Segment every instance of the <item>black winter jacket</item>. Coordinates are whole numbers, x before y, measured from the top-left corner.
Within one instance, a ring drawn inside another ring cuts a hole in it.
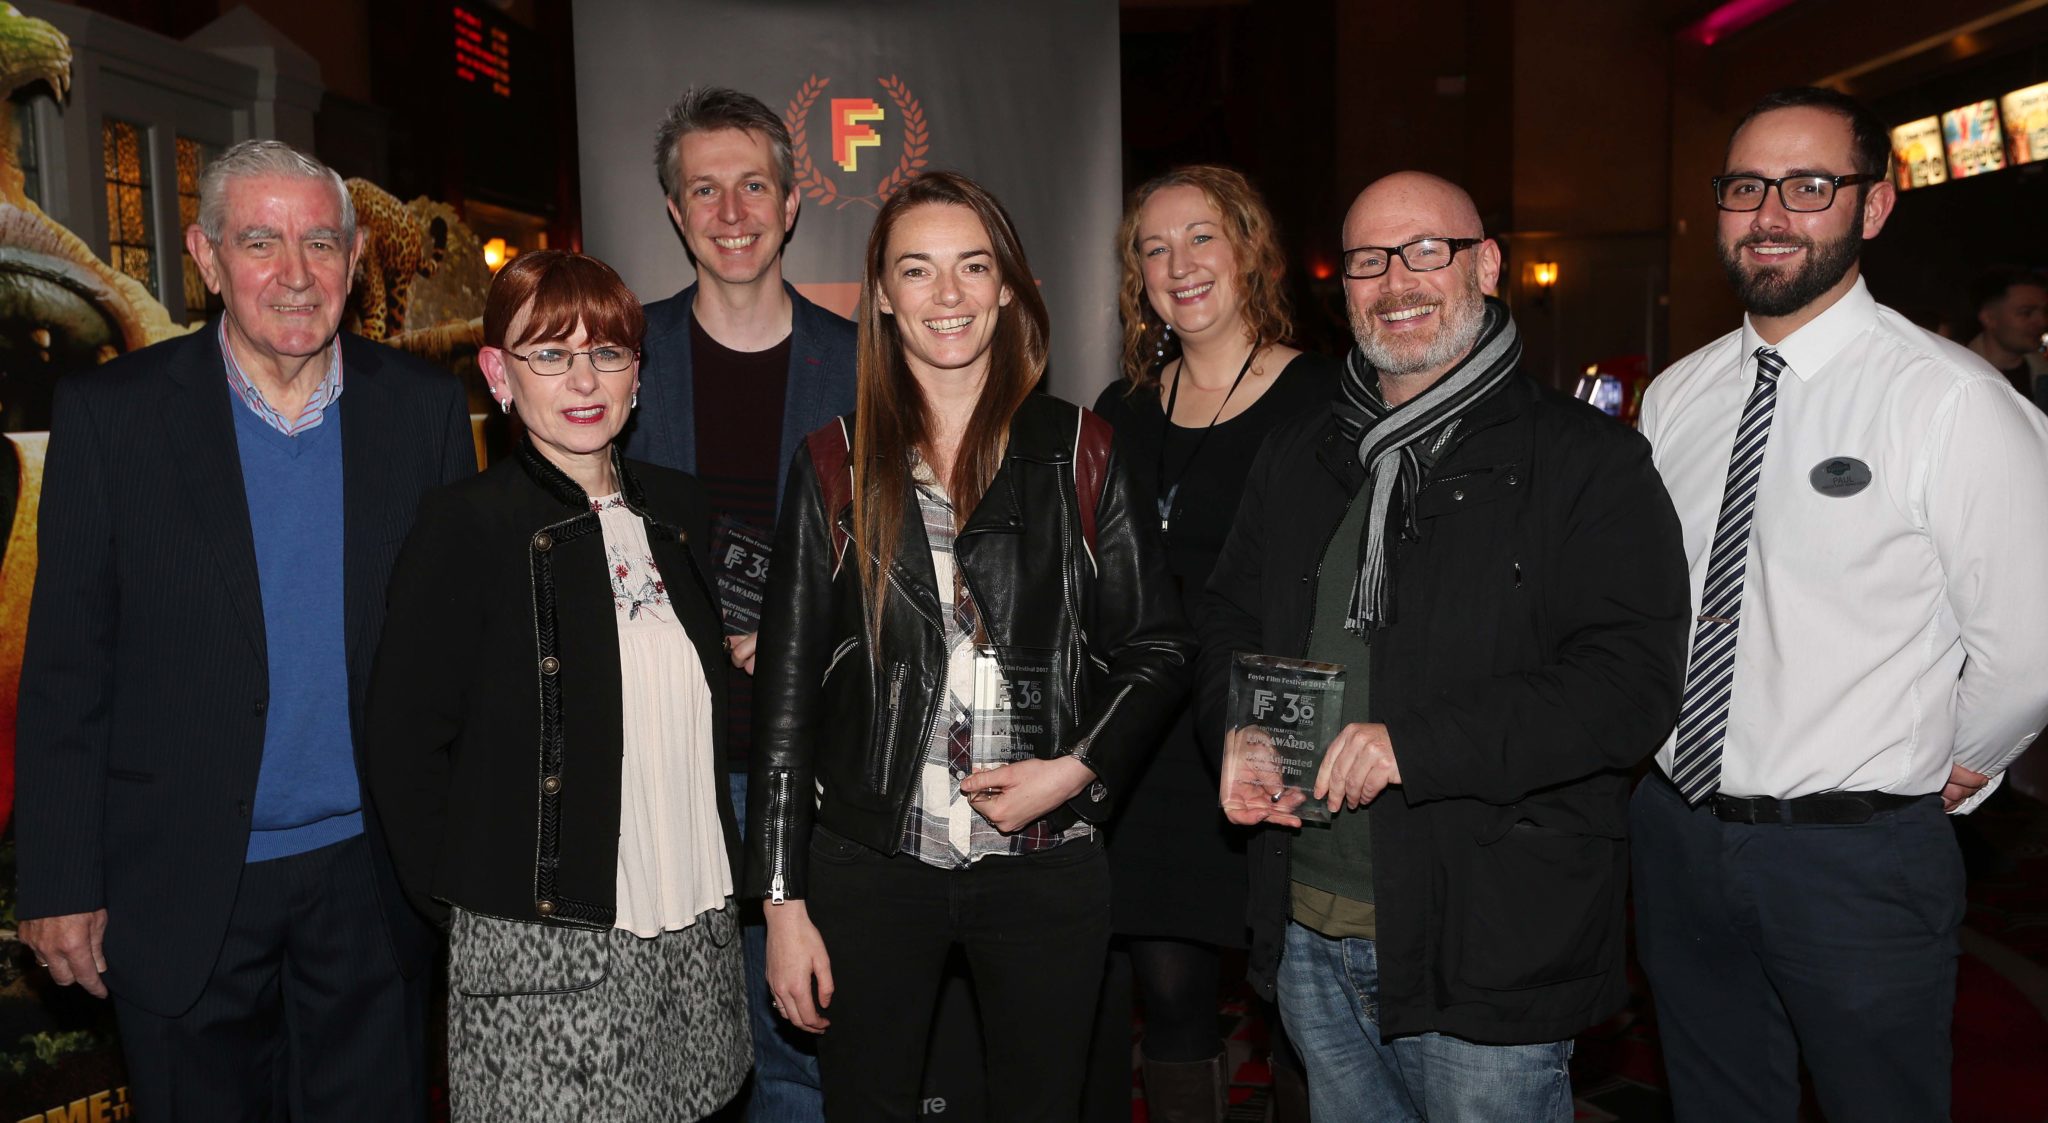
[[[899,851],[916,775],[945,702],[947,656],[930,548],[911,495],[892,571],[878,654],[867,640],[868,612],[853,558],[861,543],[847,543],[845,564],[835,565],[833,528],[852,529],[850,504],[830,512],[808,447],[795,455],[780,521],[758,646],[744,894],[778,899],[806,897],[808,843],[814,823],[885,854]],[[1158,540],[1119,457],[1112,453],[1104,471],[1091,556],[1077,508],[1073,455],[1081,426],[1105,424],[1075,405],[1033,394],[1012,419],[1005,460],[955,541],[955,555],[993,644],[1049,650],[1055,667],[1054,738],[1047,755],[1072,754],[1086,762],[1099,779],[1050,817],[1055,827],[1106,820],[1184,698],[1192,674],[1193,646]]]
[[[369,690],[366,747],[369,784],[406,894],[423,913],[445,922],[448,904],[510,920],[609,929],[615,917],[623,732],[620,650],[611,581],[599,519],[581,488],[526,443],[476,478],[429,493],[393,572],[386,625]],[[728,657],[717,603],[704,577],[707,507],[700,484],[686,474],[622,459],[614,447],[614,465],[625,504],[641,517],[672,608],[695,648],[713,701],[713,766],[699,781],[714,785],[729,860],[737,876],[739,841],[724,778]]]
[[[1676,719],[1687,630],[1688,582],[1679,524],[1643,438],[1589,407],[1518,377],[1476,405],[1415,499],[1418,537],[1399,541],[1391,558],[1395,621],[1370,639],[1370,718],[1386,725],[1402,779],[1370,804],[1382,1033],[1438,1031],[1489,1044],[1561,1041],[1606,1018],[1623,1003],[1626,802],[1633,768],[1657,749]],[[1207,742],[1220,745],[1230,655],[1239,650],[1299,657],[1308,649],[1320,559],[1365,474],[1326,410],[1275,431],[1260,454],[1204,602],[1199,720]],[[1252,841],[1251,977],[1270,995],[1289,913],[1289,829],[1269,827]]]

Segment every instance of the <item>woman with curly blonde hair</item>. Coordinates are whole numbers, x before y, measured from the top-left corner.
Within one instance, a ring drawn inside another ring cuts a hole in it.
[[[1226,167],[1195,164],[1149,180],[1131,193],[1118,233],[1123,379],[1102,391],[1094,410],[1113,425],[1139,485],[1153,496],[1172,571],[1191,621],[1228,530],[1254,456],[1268,431],[1304,411],[1328,404],[1336,390],[1339,363],[1288,347],[1292,324],[1283,286],[1285,263],[1271,214],[1244,175]],[[1218,811],[1216,766],[1198,745],[1190,712],[1182,714],[1135,787],[1109,847],[1114,930],[1128,956],[1145,1015],[1144,1062],[1147,1100],[1155,1120],[1220,1120],[1227,1077],[1217,1019],[1219,948],[1245,946],[1245,836]]]

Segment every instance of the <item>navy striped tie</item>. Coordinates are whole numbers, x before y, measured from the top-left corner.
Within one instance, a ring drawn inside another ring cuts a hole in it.
[[[1724,494],[1710,557],[1679,718],[1671,779],[1689,804],[1696,804],[1718,789],[1722,770],[1722,752],[1729,712],[1739,618],[1758,481],[1774,410],[1777,383],[1785,362],[1773,348],[1756,348],[1757,378],[1740,420],[1730,459]]]

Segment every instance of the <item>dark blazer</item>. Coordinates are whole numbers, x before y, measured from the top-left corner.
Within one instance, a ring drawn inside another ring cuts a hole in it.
[[[614,601],[601,527],[584,491],[526,442],[481,475],[427,495],[391,582],[390,624],[372,676],[367,742],[370,783],[404,888],[421,911],[445,923],[448,904],[504,919],[609,929],[614,920],[622,771],[622,681]],[[707,503],[694,477],[622,459],[613,448],[623,501],[641,518],[672,609],[696,648],[713,702],[714,782],[729,862],[737,871],[738,835],[724,786],[727,656],[717,603],[705,578]]]
[[[623,438],[625,453],[631,458],[693,474],[698,473],[690,324],[698,287],[694,284],[672,297],[647,305],[640,388],[640,404]],[[852,412],[855,406],[856,334],[854,324],[814,304],[785,282],[793,306],[791,347],[779,452],[776,504],[779,511],[790,462],[803,437],[839,415]]]
[[[62,380],[58,387],[39,517],[39,563],[30,611],[18,714],[17,915],[25,919],[108,909],[107,982],[122,998],[156,1014],[176,1015],[197,1000],[221,946],[244,863],[263,743],[269,683],[257,565],[232,411],[244,408],[228,386],[215,323]],[[343,334],[344,391],[337,406],[343,446],[345,623],[352,723],[360,755],[363,695],[383,621],[385,583],[420,496],[429,488],[475,472],[475,456],[463,387],[453,376],[394,350]],[[373,822],[368,827],[395,949],[403,967],[424,963],[428,934],[399,898]]]
[[[1415,529],[1392,548],[1394,622],[1370,637],[1369,720],[1385,724],[1403,780],[1370,804],[1380,1029],[1388,1034],[1440,1031],[1491,1045],[1565,1040],[1617,1011],[1625,999],[1623,903],[1630,771],[1657,749],[1676,719],[1690,609],[1686,565],[1677,518],[1642,436],[1588,406],[1518,377],[1476,404],[1415,498]],[[1197,715],[1220,746],[1231,654],[1243,650],[1298,658],[1308,649],[1323,555],[1366,475],[1326,408],[1273,431],[1257,458],[1203,604]],[[1267,826],[1250,843],[1251,978],[1270,995],[1289,914],[1291,830]]]

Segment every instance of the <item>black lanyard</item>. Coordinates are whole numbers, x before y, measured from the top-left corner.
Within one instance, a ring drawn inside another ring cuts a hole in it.
[[[1249,353],[1212,419],[1202,430],[1193,449],[1185,459],[1176,478],[1169,484],[1166,469],[1166,444],[1174,428],[1173,413],[1177,400],[1179,382],[1185,371],[1185,355],[1181,356],[1169,393],[1164,415],[1164,423],[1156,466],[1158,481],[1157,506],[1162,534],[1169,532],[1172,508],[1182,479],[1195,462],[1229,400],[1248,372],[1260,349],[1256,344]]]

